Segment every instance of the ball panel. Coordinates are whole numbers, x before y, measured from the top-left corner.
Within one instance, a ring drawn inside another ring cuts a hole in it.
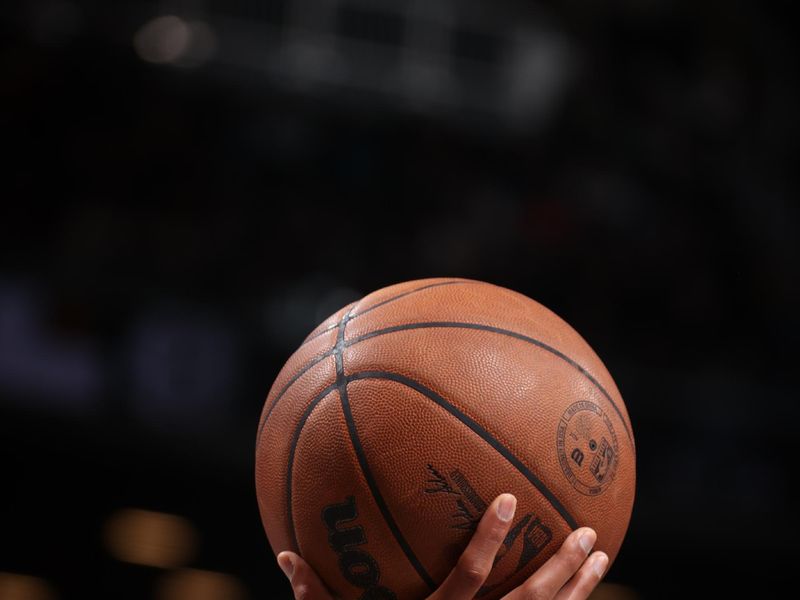
[[[382,288],[369,294],[356,303],[355,309],[351,312],[354,319],[378,310],[393,310],[393,304],[401,300],[417,302],[412,296],[429,293],[428,290],[443,287],[450,287],[451,285],[468,284],[475,283],[471,280],[458,278],[428,278],[399,283]]]
[[[502,559],[497,563],[487,584],[497,594],[509,591],[513,581],[522,580],[549,557],[571,530],[560,515],[526,478],[492,446],[445,409],[421,393],[398,382],[382,379],[355,380],[348,386],[351,409],[364,452],[386,501],[405,537],[435,582],[440,583],[448,574],[473,534],[478,521],[491,501],[501,492],[511,492],[518,496],[519,502],[515,520],[516,536],[504,550]],[[520,575],[506,582],[515,572]]]
[[[327,388],[335,382],[335,362],[333,357],[327,357],[304,373],[289,389],[275,406],[261,434],[259,443],[256,450],[256,482],[261,518],[273,549],[276,553],[288,549],[296,550],[285,523],[287,511],[287,470],[294,433],[308,406]]]
[[[340,598],[356,600],[370,587],[385,587],[400,598],[421,597],[430,592],[399,546],[376,504],[360,468],[346,424],[338,392],[334,391],[310,414],[297,441],[293,471],[292,506],[293,523],[301,554]]]
[[[569,511],[579,525],[589,525],[598,529],[600,549],[615,555],[618,546],[615,533],[622,524],[611,516],[620,514],[620,506],[632,506],[633,496],[624,492],[633,488],[634,450],[627,437],[622,422],[605,397],[593,383],[563,359],[539,347],[511,337],[481,330],[441,328],[400,331],[370,339],[346,349],[343,355],[346,374],[384,370],[399,373],[432,389],[480,424],[522,461]],[[569,444],[573,437],[584,435],[591,426],[605,427],[607,418],[612,430],[596,441],[596,450],[582,449],[583,459]],[[600,415],[578,411],[563,432],[565,450],[560,455],[557,445],[559,427],[566,409],[578,399],[600,408]],[[613,458],[612,471],[599,460],[596,474],[590,470],[595,456],[602,452]],[[566,473],[561,465],[578,459],[582,463]],[[592,487],[590,477],[608,477]],[[580,420],[588,422],[581,428]]]
[[[377,330],[418,322],[438,322],[443,321],[464,322],[506,329],[538,340],[563,353],[582,367],[597,380],[609,394],[624,416],[630,430],[630,421],[616,385],[600,359],[584,339],[560,317],[537,302],[517,292],[479,281],[459,280],[465,285],[449,285],[427,288],[424,292],[401,298],[394,302],[380,307],[358,319],[353,319],[347,326],[346,338],[351,340]],[[357,307],[353,314],[358,314],[361,306],[373,305],[383,295],[382,291],[366,296]],[[407,287],[437,280],[421,280],[402,284]]]

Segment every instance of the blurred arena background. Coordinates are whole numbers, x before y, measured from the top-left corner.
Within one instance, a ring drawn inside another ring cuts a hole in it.
[[[614,375],[631,413],[640,453],[638,497],[627,541],[598,598],[646,599],[767,592],[792,577],[797,499],[792,496],[800,414],[795,378],[798,335],[798,52],[789,2],[389,0],[177,0],[173,1],[13,0],[0,7],[0,138],[3,144],[0,237],[0,600],[49,600],[81,598],[204,600],[290,598],[259,522],[253,482],[253,445],[261,402],[283,362],[318,321],[349,301],[384,285],[427,276],[469,276],[517,289],[555,310],[588,339]]]

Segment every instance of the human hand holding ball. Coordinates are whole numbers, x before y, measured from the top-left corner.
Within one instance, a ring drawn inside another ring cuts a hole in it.
[[[256,451],[256,486],[263,524],[280,565],[290,577],[295,595],[308,600],[418,598],[586,598],[618,553],[630,519],[635,487],[635,447],[628,414],[613,380],[587,343],[566,323],[541,305],[515,292],[482,282],[457,279],[412,281],[379,290],[333,315],[315,330],[287,362],[268,395],[261,418]]]
[[[591,528],[580,528],[569,536],[557,553],[524,582],[503,597],[508,600],[581,600],[587,598],[602,577],[608,565],[608,557],[602,550],[589,554],[596,540],[596,533]],[[512,494],[503,494],[496,499],[484,514],[475,533],[461,557],[445,580],[428,599],[434,600],[471,600],[480,594],[511,526],[517,499]],[[311,567],[298,555],[288,550],[278,554],[278,564],[290,580],[296,600],[333,600],[333,597]],[[393,592],[375,589],[364,593],[359,598],[381,599],[396,598]]]

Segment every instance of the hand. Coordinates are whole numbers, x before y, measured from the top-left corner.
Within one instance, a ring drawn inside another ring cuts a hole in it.
[[[569,535],[559,550],[541,567],[524,582],[505,596],[503,600],[585,600],[600,581],[608,565],[608,556],[602,552],[589,553],[596,540],[596,534],[591,528],[580,528]],[[486,580],[492,567],[494,559],[510,527],[516,505],[516,498],[509,494],[499,495],[485,512],[473,537],[453,570],[428,600],[471,600]],[[296,600],[333,600],[332,596],[310,566],[297,554],[285,551],[278,554],[278,564],[290,580]]]

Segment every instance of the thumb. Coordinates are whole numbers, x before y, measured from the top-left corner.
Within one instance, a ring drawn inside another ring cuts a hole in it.
[[[298,555],[289,551],[278,553],[277,560],[279,566],[289,580],[296,600],[334,600],[312,568]]]

